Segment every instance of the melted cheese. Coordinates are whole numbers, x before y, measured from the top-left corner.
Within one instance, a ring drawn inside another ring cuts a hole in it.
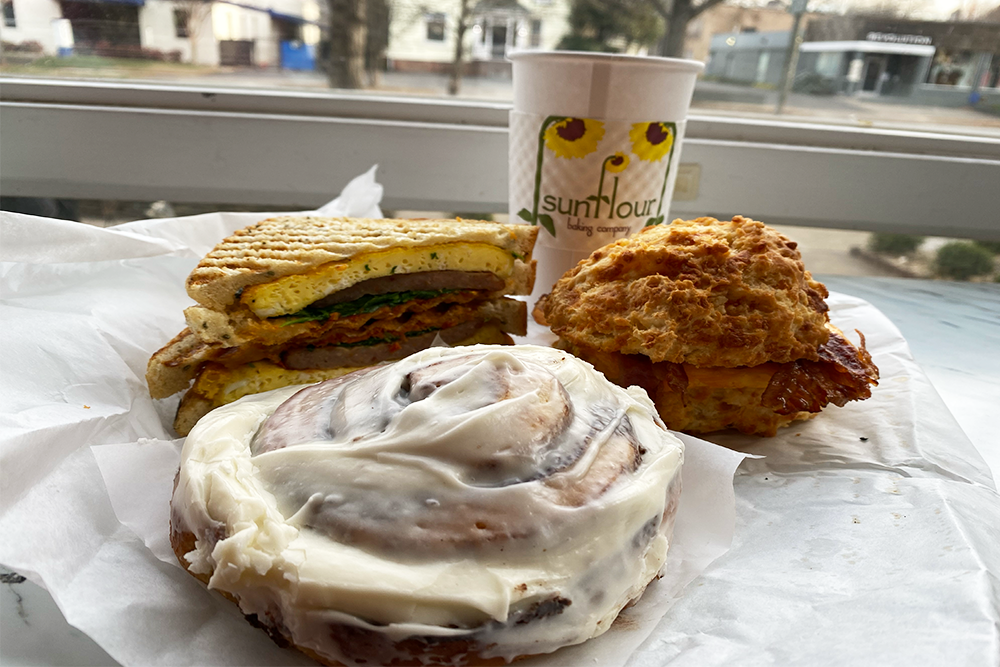
[[[569,353],[533,346],[478,346],[470,348],[434,348],[351,377],[309,388],[291,387],[244,399],[214,411],[200,421],[186,440],[172,506],[178,525],[200,537],[186,557],[192,571],[211,575],[209,586],[238,597],[243,614],[278,615],[294,641],[329,660],[353,663],[330,632],[330,623],[352,626],[400,641],[413,637],[469,637],[485,657],[546,653],[605,632],[623,607],[638,596],[665,562],[684,446],[662,426],[648,397],[640,388],[621,389]],[[511,523],[505,538],[476,547],[448,549],[431,539],[425,550],[369,548],[352,537],[337,540],[321,528],[322,508],[329,506],[335,519],[356,515],[360,532],[386,530],[390,543],[442,520],[448,530],[476,534],[482,513]],[[605,466],[606,457],[625,441],[634,444],[635,466]],[[569,602],[543,618],[531,617],[531,606],[555,599]],[[480,476],[500,470],[505,483],[484,482]],[[575,493],[589,485],[594,495],[577,502]],[[386,664],[402,656],[389,652],[375,657]],[[224,539],[208,541],[220,524],[225,525]]]
[[[444,270],[491,272],[506,280],[513,272],[515,257],[508,251],[485,243],[451,243],[411,248],[398,248],[360,255],[345,261],[326,264],[306,273],[286,276],[272,282],[247,288],[239,299],[260,318],[276,317],[295,313],[326,296],[366,280],[399,274]]]

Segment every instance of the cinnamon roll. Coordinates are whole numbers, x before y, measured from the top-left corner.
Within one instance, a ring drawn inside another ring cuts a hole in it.
[[[172,502],[171,541],[184,568],[237,602],[244,613],[280,642],[287,642],[326,664],[497,664],[579,643],[606,631],[622,609],[639,596],[664,565],[680,491],[681,442],[668,432],[642,389],[616,387],[586,363],[563,351],[533,346],[477,346],[469,348],[432,348],[393,364],[373,367],[307,387],[293,387],[246,398],[213,411],[198,423],[185,443]]]

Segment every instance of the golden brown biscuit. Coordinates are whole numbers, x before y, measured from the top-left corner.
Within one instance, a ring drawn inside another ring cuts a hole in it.
[[[561,278],[535,309],[558,336],[571,343],[598,351],[646,355],[653,361],[724,367],[752,366],[771,361],[783,363],[799,359],[817,360],[817,348],[827,341],[827,290],[805,270],[796,243],[760,222],[737,216],[726,222],[707,217],[644,228],[640,233],[599,249]]]
[[[760,222],[738,216],[726,222],[707,217],[648,228],[634,236],[601,248],[566,274],[535,307],[534,318],[560,336],[558,346],[585,360],[620,386],[638,385],[648,392],[664,422],[672,429],[698,433],[734,428],[746,434],[774,436],[779,428],[814,415],[828,405],[869,398],[879,372],[865,348],[863,334],[857,348],[827,320],[826,289],[805,270],[795,243]]]

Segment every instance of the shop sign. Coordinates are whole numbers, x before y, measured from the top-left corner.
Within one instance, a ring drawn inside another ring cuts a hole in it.
[[[924,35],[912,35],[877,32],[867,32],[866,41],[906,44],[928,45],[932,44],[932,37]]]

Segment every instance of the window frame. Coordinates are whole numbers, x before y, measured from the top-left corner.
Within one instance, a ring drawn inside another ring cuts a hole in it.
[[[443,43],[447,41],[447,15],[443,12],[435,12],[425,14],[425,42]],[[440,37],[432,36],[432,28],[436,29],[440,27]]]
[[[189,25],[191,18],[191,10],[185,8],[173,7],[172,15],[174,26],[174,37],[178,39],[190,39]]]
[[[543,30],[543,18],[532,17],[530,21],[529,36],[529,48],[541,48]]]
[[[17,28],[16,9],[12,0],[3,0],[2,3],[3,25],[7,28]]]
[[[510,104],[449,99],[307,91],[209,88],[147,83],[0,77],[0,125],[5,149],[0,154],[0,191],[12,196],[249,204],[302,209],[325,202],[353,177],[378,162],[386,209],[494,213],[507,210],[507,123]],[[1000,138],[770,119],[690,115],[681,162],[701,170],[695,197],[676,196],[670,214],[680,216],[744,214],[770,223],[1000,240],[995,184],[1000,183]]]

